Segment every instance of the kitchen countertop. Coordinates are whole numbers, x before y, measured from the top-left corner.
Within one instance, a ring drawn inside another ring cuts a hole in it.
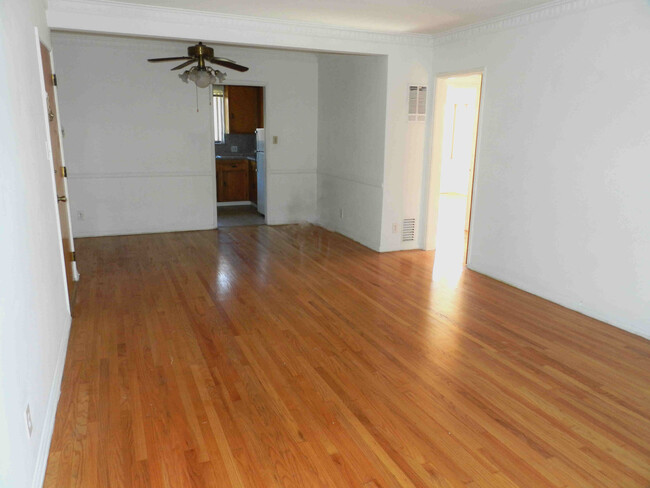
[[[220,155],[215,157],[216,160],[238,160],[245,159],[255,161],[257,157],[248,155],[234,155],[222,156]]]

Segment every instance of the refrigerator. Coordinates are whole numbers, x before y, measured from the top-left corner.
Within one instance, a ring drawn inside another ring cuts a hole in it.
[[[255,130],[256,138],[256,149],[257,183],[257,209],[259,213],[266,215],[266,172],[265,149],[265,129],[259,128]]]

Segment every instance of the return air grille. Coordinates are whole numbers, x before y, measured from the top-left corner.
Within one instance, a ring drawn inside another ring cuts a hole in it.
[[[402,231],[402,242],[414,241],[415,237],[415,218],[408,218],[403,220]]]

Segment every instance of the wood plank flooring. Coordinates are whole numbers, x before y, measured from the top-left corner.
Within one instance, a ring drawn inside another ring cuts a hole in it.
[[[650,342],[465,269],[457,283],[431,280],[435,255],[419,251],[379,254],[316,226],[262,226],[198,232],[78,239],[77,254],[82,273],[45,483],[45,487],[302,487],[434,487],[617,488],[650,486]]]

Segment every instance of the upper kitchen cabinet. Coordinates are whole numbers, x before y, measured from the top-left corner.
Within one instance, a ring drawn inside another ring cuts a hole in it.
[[[228,123],[228,133],[233,134],[251,134],[255,132],[255,129],[264,127],[263,108],[263,88],[259,87],[245,86],[226,86],[225,91],[227,103]]]

